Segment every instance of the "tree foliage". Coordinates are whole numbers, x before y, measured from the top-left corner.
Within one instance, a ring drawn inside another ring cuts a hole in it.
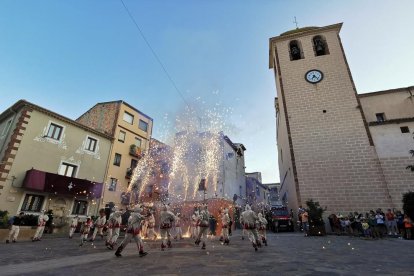
[[[403,200],[403,209],[405,214],[407,214],[414,222],[414,192],[413,192],[410,191],[404,194],[403,195],[402,202]]]
[[[322,208],[319,203],[320,202],[314,201],[311,199],[307,201],[306,202],[306,203],[308,211],[309,221],[310,225],[324,225],[323,216],[323,214],[326,209],[327,208]]]

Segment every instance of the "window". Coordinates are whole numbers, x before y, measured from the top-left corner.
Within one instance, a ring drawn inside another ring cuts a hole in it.
[[[113,164],[117,166],[120,166],[121,162],[121,159],[122,155],[117,153],[115,153],[114,163]]]
[[[123,119],[126,122],[132,125],[133,124],[134,116],[131,114],[127,112],[124,112]]]
[[[97,139],[92,138],[88,136],[87,138],[86,145],[85,149],[92,152],[95,152],[97,144]]]
[[[296,60],[303,59],[304,57],[301,48],[300,42],[296,40],[294,40],[289,43],[289,46],[290,60]]]
[[[259,186],[256,186],[256,194],[259,198],[260,195],[260,191]]]
[[[121,130],[119,133],[118,140],[119,141],[123,143],[125,142],[126,134],[127,133]]]
[[[322,36],[318,35],[313,38],[313,46],[315,54],[315,56],[320,56],[329,54],[328,47],[325,38]]]
[[[8,121],[7,122],[4,128],[3,129],[1,136],[7,135],[6,134],[11,125],[12,121],[12,119],[11,119]]]
[[[38,212],[40,212],[42,208],[45,197],[40,195],[28,194],[26,194],[21,209],[21,211]]]
[[[242,196],[242,187],[240,184],[239,189],[239,194],[241,198]]]
[[[376,113],[377,122],[383,122],[387,119],[385,119],[385,114],[383,113]]]
[[[130,167],[132,170],[136,168],[135,167],[137,166],[138,161],[135,159],[131,159],[131,163]]]
[[[72,215],[86,215],[87,213],[88,203],[87,201],[79,200],[75,200],[74,203],[72,211]]]
[[[139,129],[143,130],[145,132],[149,131],[148,130],[148,123],[145,122],[141,120],[139,120],[139,126],[138,124]]]
[[[401,131],[401,133],[410,133],[410,131],[408,126],[402,126],[404,127],[400,127]]]
[[[139,148],[141,148],[142,142],[143,141],[139,138],[135,137],[135,145]]]
[[[116,191],[117,181],[117,179],[115,178],[111,178],[110,183],[108,189],[110,191]]]
[[[51,123],[48,130],[47,134],[44,136],[51,138],[55,140],[60,140],[63,129],[63,127],[55,124],[53,123]]]
[[[76,176],[77,166],[72,164],[66,163],[62,163],[59,169],[59,173],[58,174],[70,177],[74,177]]]

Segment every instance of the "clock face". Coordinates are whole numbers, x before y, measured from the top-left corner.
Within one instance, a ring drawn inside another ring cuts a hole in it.
[[[314,84],[320,82],[323,78],[323,73],[321,71],[317,70],[309,70],[305,75],[305,79],[309,82]]]

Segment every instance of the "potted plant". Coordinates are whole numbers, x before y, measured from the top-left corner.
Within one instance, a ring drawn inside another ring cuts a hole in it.
[[[325,223],[323,219],[323,214],[326,209],[327,208],[322,208],[318,202],[311,199],[307,201],[306,200],[307,210],[308,208],[309,226],[309,235],[314,236],[322,236],[326,235]]]

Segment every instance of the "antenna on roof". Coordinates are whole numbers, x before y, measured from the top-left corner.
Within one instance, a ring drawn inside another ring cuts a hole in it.
[[[296,19],[296,16],[294,16],[294,20],[293,23],[295,23],[296,27],[296,29],[300,29],[298,27],[298,23]]]

